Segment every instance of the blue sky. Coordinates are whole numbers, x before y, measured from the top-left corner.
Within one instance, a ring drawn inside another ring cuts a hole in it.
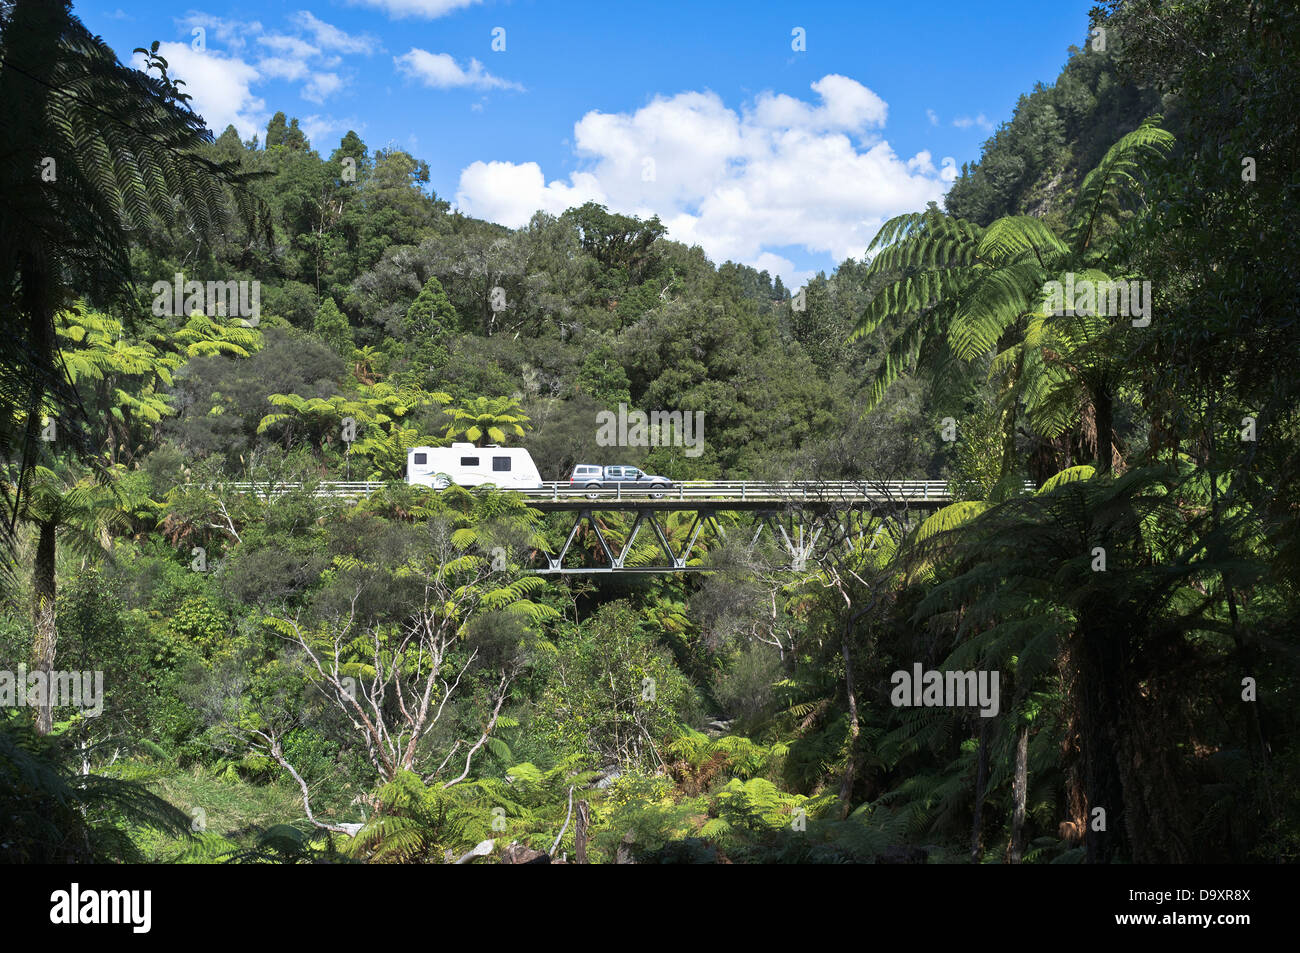
[[[124,58],[156,39],[216,134],[233,122],[245,139],[259,135],[276,109],[299,118],[316,148],[327,156],[347,129],[355,129],[372,149],[391,144],[428,161],[433,189],[467,213],[518,227],[538,208],[554,213],[592,198],[622,213],[659,214],[673,238],[702,246],[716,262],[730,259],[768,269],[796,288],[807,275],[862,252],[883,220],[941,197],[960,163],[977,159],[982,143],[1036,82],[1053,82],[1073,45],[1083,45],[1091,0],[900,3],[576,3],[488,0],[201,0],[193,6],[158,0],[74,2],[74,12]]]

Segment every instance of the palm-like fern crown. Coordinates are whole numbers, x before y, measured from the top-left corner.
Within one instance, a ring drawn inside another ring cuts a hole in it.
[[[17,268],[40,267],[60,272],[55,280],[71,283],[93,295],[121,292],[131,283],[126,231],[179,220],[209,234],[225,223],[229,197],[248,220],[255,217],[256,201],[243,185],[256,174],[241,172],[236,163],[212,161],[200,151],[213,140],[201,117],[190,110],[166,76],[166,61],[154,55],[153,62],[163,73],[155,77],[126,66],[59,3],[18,1],[3,21],[5,66],[0,83],[0,96],[5,106],[0,126],[10,146],[0,168],[7,189],[0,243],[0,274],[5,292],[14,291]]]
[[[25,468],[38,438],[41,405],[49,401],[70,413],[60,414],[67,424],[78,418],[79,405],[59,356],[53,315],[69,302],[73,287],[95,301],[128,296],[132,289],[127,233],[160,222],[186,224],[208,235],[221,226],[231,202],[249,222],[260,208],[243,184],[253,176],[201,154],[212,138],[201,117],[192,112],[166,74],[166,63],[152,50],[149,63],[162,74],[156,77],[121,64],[108,46],[71,14],[68,0],[6,0],[0,3],[0,140],[6,144],[0,158],[0,311],[11,317],[13,332],[0,338],[0,403],[21,413],[0,413],[0,453],[19,451]],[[19,502],[10,498],[6,540]]]
[[[888,320],[900,327],[874,379],[867,408],[876,406],[897,377],[923,363],[939,376],[948,367],[993,354],[992,373],[1005,382],[1001,409],[1007,422],[1015,418],[1009,411],[1024,400],[1032,423],[1047,437],[1058,435],[1077,419],[1082,392],[1105,382],[1115,368],[1117,326],[1098,316],[1048,313],[1044,307],[1045,284],[1069,271],[1096,280],[1110,280],[1102,271],[1089,271],[1102,252],[1097,237],[1105,222],[1118,222],[1129,198],[1138,194],[1142,166],[1168,152],[1174,138],[1158,126],[1156,116],[1119,140],[1083,182],[1064,237],[1056,235],[1042,220],[1028,216],[1007,216],[983,228],[945,215],[936,208],[896,217],[883,226],[867,252],[875,254],[867,273],[880,287],[854,329],[854,339],[877,331]]]
[[[446,437],[453,438],[463,435],[472,442],[478,443],[485,440],[503,445],[510,436],[525,436],[524,425],[531,419],[524,414],[516,398],[504,397],[493,398],[479,397],[449,411],[453,421],[447,426]]]
[[[902,319],[903,325],[878,371],[869,396],[868,409],[878,404],[892,383],[917,362],[924,350],[929,359],[941,362],[945,345],[939,331],[950,322],[957,298],[970,281],[970,270],[977,265],[976,248],[982,233],[976,225],[946,216],[933,207],[924,212],[897,216],[884,225],[867,252],[875,253],[867,279],[884,282],[855,326],[853,340],[874,332],[888,319]]]

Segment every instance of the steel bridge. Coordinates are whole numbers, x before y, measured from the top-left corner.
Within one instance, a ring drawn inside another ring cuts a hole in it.
[[[944,481],[801,481],[779,482],[731,481],[685,481],[663,489],[621,486],[597,489],[561,482],[546,483],[538,488],[511,490],[525,498],[528,506],[545,513],[572,513],[572,523],[559,552],[541,554],[547,564],[529,571],[547,575],[637,574],[709,571],[715,567],[689,564],[705,529],[725,543],[728,529],[717,519],[719,513],[745,513],[751,515],[749,547],[756,548],[765,530],[790,559],[787,569],[801,571],[820,543],[838,545],[866,535],[869,518],[884,515],[901,520],[911,511],[932,511],[953,502]],[[322,482],[309,487],[314,497],[359,499],[387,486],[384,482]],[[604,558],[603,565],[564,565],[585,523],[595,543],[595,552]],[[303,491],[304,484],[272,483],[226,483],[222,488],[267,498]],[[643,553],[629,564],[637,538],[644,531],[651,532],[665,561],[647,565]],[[683,543],[675,550],[663,518],[670,513],[694,514]],[[622,542],[597,514],[629,514],[633,521]]]

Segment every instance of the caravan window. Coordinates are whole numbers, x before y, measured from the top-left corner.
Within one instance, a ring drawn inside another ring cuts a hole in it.
[[[427,453],[414,453],[414,464],[419,465],[427,465]]]
[[[493,456],[493,472],[506,472],[511,470],[511,458],[507,457],[501,457]]]
[[[479,466],[479,457],[462,457],[460,460],[460,467],[475,467]]]

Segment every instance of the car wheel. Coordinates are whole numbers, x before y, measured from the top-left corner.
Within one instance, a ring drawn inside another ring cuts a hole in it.
[[[667,488],[665,484],[659,483],[654,483],[651,488],[653,498],[658,499],[662,498],[664,492]]]
[[[601,489],[601,485],[598,483],[588,483],[586,486],[587,489]],[[587,497],[590,501],[598,498],[597,494],[587,494]]]

